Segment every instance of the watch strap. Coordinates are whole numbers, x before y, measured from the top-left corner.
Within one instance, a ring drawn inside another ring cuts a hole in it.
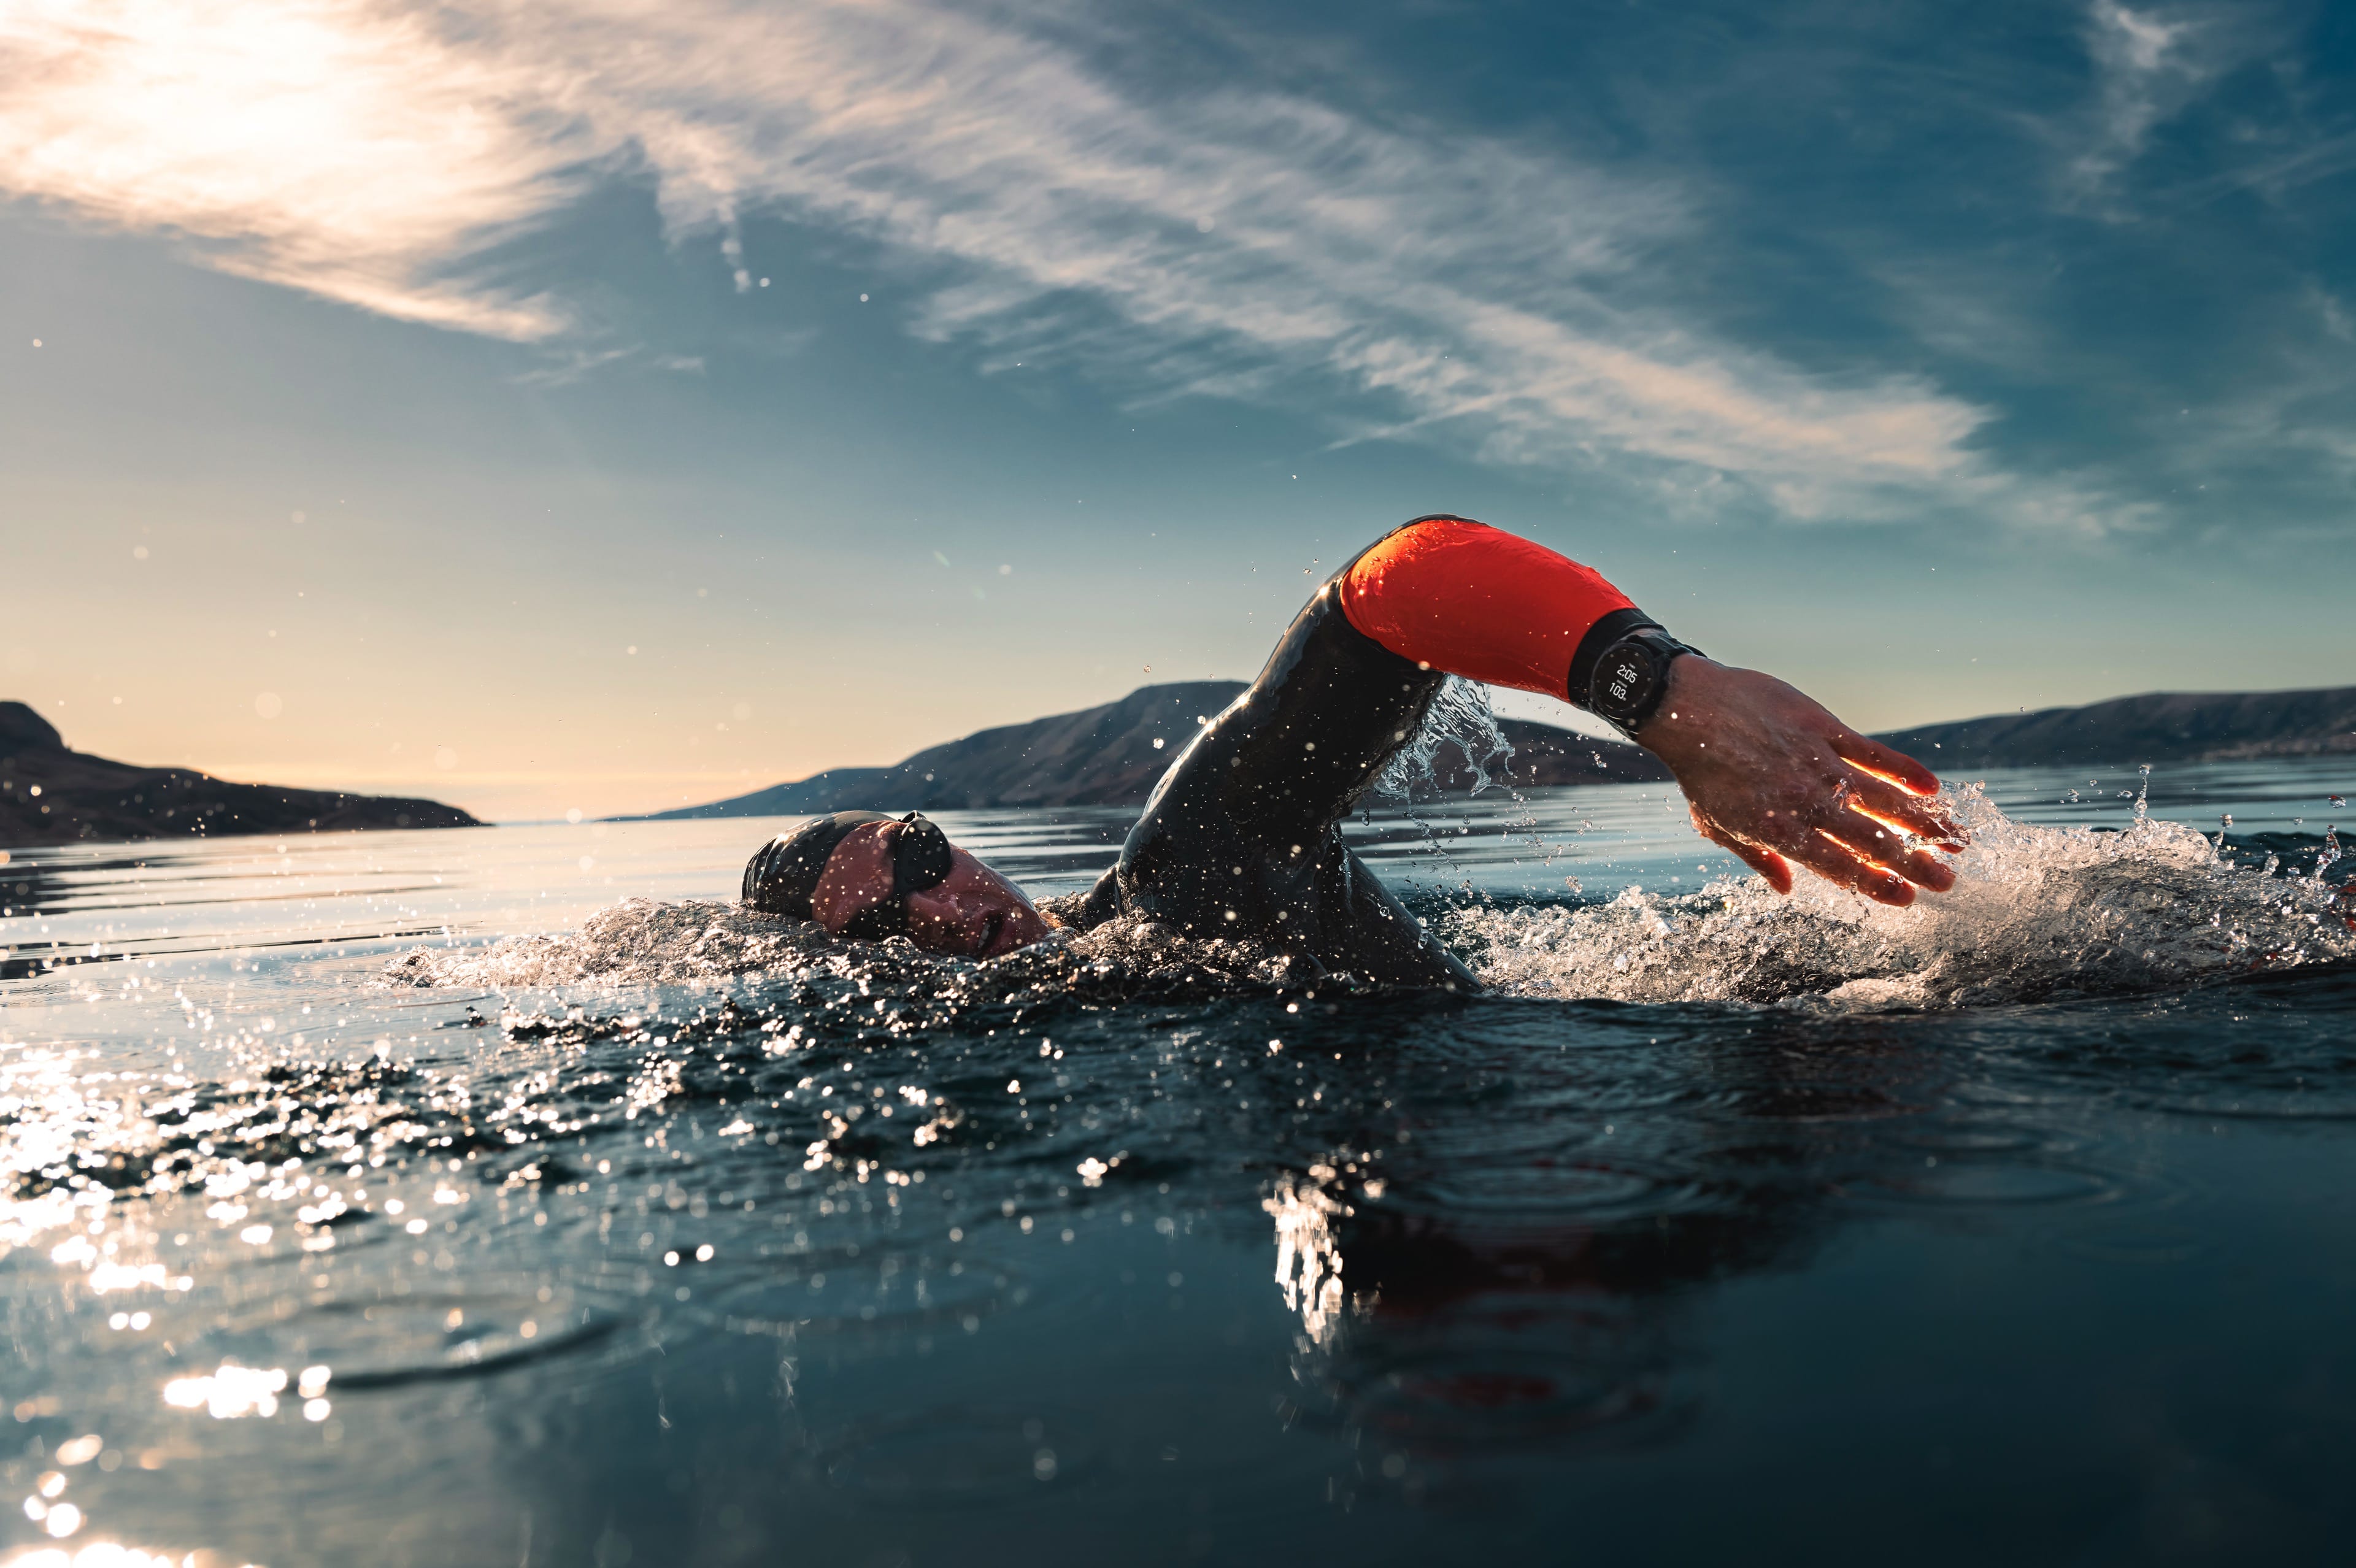
[[[1589,708],[1595,669],[1604,652],[1633,632],[1644,628],[1661,629],[1658,622],[1633,606],[1610,612],[1598,618],[1581,638],[1568,670],[1565,699],[1576,707]]]

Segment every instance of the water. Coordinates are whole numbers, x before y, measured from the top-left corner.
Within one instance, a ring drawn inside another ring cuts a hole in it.
[[[2351,1528],[2356,1364],[2344,1325],[2356,1278],[2356,950],[2322,859],[2344,763],[2162,768],[2137,827],[2135,776],[1992,775],[1957,895],[1894,912],[1822,894],[1772,901],[1694,837],[1661,786],[1602,786],[1376,817],[1362,841],[1501,990],[1476,999],[1255,982],[1252,955],[1066,941],[989,967],[826,949],[723,907],[764,822],[601,825],[24,852],[0,869],[0,1156],[6,1168],[1,1563],[114,1546],[213,1563],[617,1564],[1525,1560],[2246,1562],[2331,1556]],[[948,831],[1042,892],[1077,891],[1110,856],[1120,812],[945,816]]]

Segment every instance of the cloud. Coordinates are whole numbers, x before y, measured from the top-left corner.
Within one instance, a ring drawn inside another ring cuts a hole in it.
[[[211,267],[316,293],[400,319],[510,338],[546,338],[565,327],[564,315],[544,293],[506,290],[463,269],[498,238],[565,201],[579,188],[567,136],[518,134],[537,84],[497,61],[443,44],[419,17],[324,0],[240,5],[225,0],[16,0],[0,14],[0,188],[116,227],[180,235]]]
[[[2066,183],[2072,195],[2083,202],[2103,207],[2115,179],[2143,155],[2153,131],[2191,105],[2226,69],[2239,62],[2239,50],[2230,47],[2222,20],[2180,10],[2170,16],[2157,6],[2137,11],[2115,0],[2092,0],[2084,37],[2095,74],[2096,94],[2088,126],[2077,138],[2077,150],[2067,165]]]
[[[2356,322],[2343,302],[2318,281],[2310,280],[2305,291],[2305,300],[2315,312],[2323,329],[2329,336],[2343,342],[2356,342]]]
[[[580,330],[552,291],[490,269],[494,248],[553,215],[617,167],[643,170],[675,235],[716,235],[727,266],[743,272],[743,219],[769,212],[870,238],[942,279],[912,313],[919,331],[1016,355],[1051,348],[1151,392],[1259,396],[1318,386],[1356,437],[1410,437],[1564,472],[1614,462],[1738,489],[1796,517],[1893,510],[1933,485],[2010,495],[1969,443],[1988,415],[1913,375],[1810,372],[1715,336],[1680,314],[1667,283],[1678,250],[1708,240],[1679,191],[1588,168],[1548,152],[1433,124],[1384,124],[1295,94],[1242,88],[1183,98],[1125,91],[1055,40],[1005,22],[894,0],[807,0],[761,10],[712,0],[486,0],[472,10],[336,0],[17,0],[0,25],[0,189],[125,229],[177,236],[199,261],[412,322],[553,346],[581,363]],[[2178,36],[2111,4],[2122,81],[2164,69]],[[2108,157],[2121,156],[2158,112],[2128,92],[2112,111]]]

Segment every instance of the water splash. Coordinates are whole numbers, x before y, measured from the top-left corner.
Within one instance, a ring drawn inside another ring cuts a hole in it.
[[[573,932],[507,937],[484,948],[416,948],[387,964],[381,978],[393,986],[516,987],[650,983],[675,984],[800,967],[837,946],[819,925],[755,913],[734,902],[634,898],[596,912]]]
[[[2223,858],[2201,832],[2142,814],[2124,831],[2044,827],[2011,821],[1971,786],[1949,793],[1949,806],[1973,835],[1953,891],[1891,910],[1805,876],[1792,897],[1779,897],[1758,878],[1719,879],[1696,893],[1668,898],[1633,888],[1603,906],[1464,909],[1441,918],[1441,930],[1487,983],[1512,995],[1641,1001],[1793,1001],[1852,1008],[1974,1006],[2176,987],[2265,969],[2356,958],[2356,937],[2342,916],[2346,906],[2320,872],[2334,858],[2327,848],[2311,875],[2283,877]]]
[[[1470,793],[1476,795],[1500,781],[1515,752],[1498,726],[1485,685],[1451,676],[1442,682],[1415,735],[1391,759],[1371,786],[1373,794],[1403,803],[1432,798],[1442,790],[1434,764],[1442,748],[1452,744],[1460,751],[1473,779]],[[1493,763],[1498,777],[1491,776]]]
[[[1120,918],[1084,932],[1066,929],[1003,956],[980,961],[923,953],[903,937],[876,944],[835,939],[818,924],[756,913],[733,902],[635,898],[596,912],[573,932],[510,936],[479,946],[420,946],[388,961],[376,980],[391,987],[462,987],[497,990],[698,984],[745,979],[824,979],[909,991],[949,1008],[1063,997],[1113,1001],[1152,996],[1208,997],[1258,990],[1311,977],[1300,960],[1253,940],[1195,938],[1147,918]],[[1051,911],[1076,899],[1043,901]]]

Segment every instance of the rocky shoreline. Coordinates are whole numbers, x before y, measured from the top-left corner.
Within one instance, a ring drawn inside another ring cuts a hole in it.
[[[55,728],[24,702],[0,702],[0,847],[152,839],[176,837],[476,827],[483,824],[462,809],[435,801],[232,783],[188,769],[139,766],[71,751]]]

